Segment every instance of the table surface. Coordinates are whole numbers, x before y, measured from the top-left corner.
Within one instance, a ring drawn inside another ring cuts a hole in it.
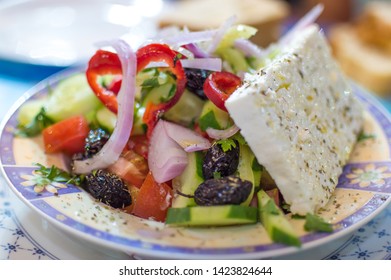
[[[0,259],[125,259],[134,257],[118,252],[113,252],[93,247],[87,244],[82,244],[54,228],[25,205],[10,190],[0,174]],[[391,259],[391,205],[371,221],[350,235],[339,241],[299,253],[282,257],[286,259],[356,259],[360,260],[367,259]],[[62,69],[58,68],[50,68],[21,65],[0,62],[0,118],[2,119],[11,105],[30,88],[42,79]],[[391,111],[391,101],[380,99],[386,108]]]

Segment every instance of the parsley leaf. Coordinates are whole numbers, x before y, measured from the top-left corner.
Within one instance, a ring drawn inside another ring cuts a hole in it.
[[[54,121],[46,115],[46,110],[42,107],[40,111],[30,123],[24,126],[19,125],[17,129],[15,132],[16,135],[24,137],[30,137],[38,135],[42,130],[51,125],[54,124]]]
[[[51,167],[47,167],[41,164],[38,163],[34,164],[40,168],[35,171],[35,173],[40,175],[43,181],[54,182],[73,184],[79,186],[81,185],[83,181],[83,177],[81,176],[73,176],[67,172],[53,165]]]
[[[376,138],[376,135],[372,134],[366,134],[363,130],[358,136],[357,141],[359,142],[364,141],[368,139],[372,139]]]
[[[160,86],[159,79],[159,77],[158,76],[154,76],[154,77],[144,80],[142,84],[140,85],[144,88],[152,88]]]
[[[222,148],[223,152],[227,152],[228,151],[232,149],[230,148],[236,148],[236,143],[232,138],[229,138],[225,139],[221,139],[215,142],[218,144],[220,144],[221,148]]]
[[[218,171],[214,172],[213,173],[213,178],[216,179],[220,179],[222,177],[220,172],[216,172]]]
[[[332,232],[333,230],[333,228],[331,224],[326,222],[324,219],[319,216],[312,214],[307,214],[305,218],[306,218],[306,223],[305,221],[304,229],[307,231],[328,232]]]
[[[225,139],[221,139],[215,142],[218,144],[220,144],[223,151],[224,153],[232,149],[230,148],[236,148],[237,143],[242,144],[240,145],[245,145],[247,144],[244,138],[240,133],[236,133],[236,134],[229,138]]]

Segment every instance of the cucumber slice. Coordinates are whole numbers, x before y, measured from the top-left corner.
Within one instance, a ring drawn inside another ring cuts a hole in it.
[[[224,48],[219,52],[223,59],[223,60],[227,61],[232,68],[235,73],[242,72],[251,72],[251,68],[245,57],[241,52],[236,49],[232,48]]]
[[[172,97],[175,92],[176,87],[175,84],[171,83],[168,83],[149,89],[147,93],[145,93],[141,103],[145,106],[149,103],[152,102],[153,104],[157,104],[166,102]]]
[[[98,123],[100,127],[101,127],[105,130],[110,133],[112,133],[115,127],[117,119],[117,115],[115,114],[105,107],[103,107],[97,111],[95,116]]]
[[[244,224],[252,224],[257,222],[257,208],[248,206],[234,205],[221,205],[217,206],[200,206],[180,208],[169,208],[167,213],[166,224],[186,226],[222,226]]]
[[[252,183],[253,187],[249,196],[241,205],[249,205],[253,197],[255,188],[259,188],[261,177],[261,171],[262,167],[258,168],[260,166],[257,161],[254,154],[251,150],[248,145],[244,144],[239,144],[240,153],[239,157],[238,172],[241,179],[250,181]]]
[[[164,113],[164,118],[173,122],[181,124],[187,127],[195,123],[198,119],[201,113],[203,106],[205,102],[194,94],[185,89],[183,94],[177,103],[170,109]]]
[[[283,243],[289,245],[300,247],[301,246],[301,242],[297,234],[294,230],[288,219],[287,219],[282,211],[267,194],[264,190],[260,190],[257,194],[259,210],[259,215],[261,222],[265,228],[270,238],[275,242]]]
[[[178,177],[174,178],[172,184],[174,189],[178,190],[182,193],[186,195],[193,195],[198,186],[203,182],[202,168],[202,164],[203,160],[201,152],[195,152],[191,153],[188,153],[188,163],[184,171]],[[173,199],[172,203],[172,207],[176,208],[192,206],[196,205],[194,199],[190,197],[186,197],[182,195],[176,194]]]
[[[247,25],[239,24],[229,28],[220,42],[217,49],[218,51],[223,48],[232,47],[237,39],[248,39],[257,33],[258,30],[255,28]]]
[[[24,103],[19,109],[17,118],[18,122],[21,126],[25,126],[32,122],[39,112],[44,105],[46,101],[45,99],[38,99],[36,100],[31,100]]]
[[[216,106],[209,100],[207,100],[204,105],[199,119],[199,125],[202,131],[206,131],[208,127],[216,129],[224,129],[232,125],[233,123],[228,113],[220,109]]]
[[[54,89],[52,93],[51,93],[45,106],[46,114],[52,119],[57,122],[77,115],[85,115],[91,111],[95,110],[102,104],[89,87],[85,74],[79,73],[81,74],[76,74],[60,82]]]

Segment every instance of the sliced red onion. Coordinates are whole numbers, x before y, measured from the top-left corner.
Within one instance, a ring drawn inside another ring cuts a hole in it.
[[[185,68],[191,68],[208,70],[213,71],[222,71],[222,62],[221,58],[196,58],[194,59],[185,59],[181,60],[182,66]]]
[[[119,92],[117,96],[118,104],[118,110],[116,126],[112,134],[109,139],[99,152],[92,157],[85,160],[78,160],[74,161],[74,172],[79,174],[90,173],[92,170],[105,168],[117,161],[128,141],[132,129],[133,121],[133,113],[136,84],[136,55],[128,44],[122,40],[116,40],[111,43],[112,47],[116,50],[122,65],[123,81]]]
[[[148,163],[149,167],[156,182],[161,183],[168,181],[180,175],[184,170],[188,162],[187,152],[193,152],[207,149],[212,145],[209,141],[190,129],[181,126],[173,123],[162,120],[159,120],[152,133],[149,150]]]
[[[209,54],[199,46],[195,43],[191,43],[186,45],[186,48],[193,53],[195,58],[208,58],[212,56]]]
[[[156,182],[161,183],[168,181],[176,177],[182,173],[186,166],[188,162],[187,154],[175,141],[168,136],[163,122],[159,120],[152,133],[149,150],[148,163],[149,167]]]
[[[220,139],[226,139],[232,136],[238,132],[239,130],[239,126],[238,128],[235,124],[230,127],[224,130],[220,130],[211,128],[207,128],[206,131],[206,132],[210,138],[219,140]]]
[[[237,39],[236,41],[235,39],[234,45],[236,48],[243,52],[245,56],[250,57],[254,57],[261,58],[265,56],[266,55],[266,51],[257,46],[257,45],[246,39]]]
[[[191,68],[208,70],[213,71],[221,71],[222,69],[222,60],[219,58],[196,58],[194,59],[181,59],[182,67],[187,68]],[[168,65],[164,62],[153,62],[148,65],[147,68],[158,67],[167,67]]]
[[[194,57],[195,57],[193,53],[185,48],[181,47],[178,47],[171,45],[170,48],[175,51],[183,55],[188,59],[194,59]]]
[[[309,25],[315,22],[322,12],[323,12],[324,6],[323,4],[318,4],[302,17],[285,35],[280,38],[279,43],[282,47],[292,39],[292,37],[296,36],[296,33],[304,28]]]
[[[206,41],[211,41],[218,31],[219,30],[208,30],[206,31],[184,32],[182,32],[174,36],[167,38],[162,38],[161,40],[165,42],[169,45],[183,46],[192,43],[194,43]]]
[[[187,152],[192,152],[209,149],[211,146],[209,140],[203,137],[194,131],[182,126],[168,121],[160,120],[159,122],[163,123],[163,125],[166,131],[167,135],[179,145]]]
[[[226,20],[218,30],[214,36],[207,50],[208,53],[211,54],[215,51],[225,34],[230,27],[236,22],[237,18],[236,16],[232,16]]]

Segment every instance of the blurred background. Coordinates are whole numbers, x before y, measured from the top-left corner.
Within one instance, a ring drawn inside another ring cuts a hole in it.
[[[390,109],[389,102],[391,94],[391,1],[337,0],[325,0],[185,0],[181,1],[141,0],[0,0],[0,99],[8,101],[0,103],[0,111],[2,115],[10,105],[28,89],[41,80],[65,68],[78,66],[83,67],[96,49],[95,42],[121,37],[134,46],[138,45],[146,38],[154,35],[159,28],[173,25],[186,26],[191,30],[200,30],[219,27],[226,19],[235,14],[239,23],[255,26],[259,30],[253,41],[263,47],[278,39],[295,22],[319,2],[324,3],[325,9],[318,21],[328,36],[334,55],[347,75],[374,93]]]

